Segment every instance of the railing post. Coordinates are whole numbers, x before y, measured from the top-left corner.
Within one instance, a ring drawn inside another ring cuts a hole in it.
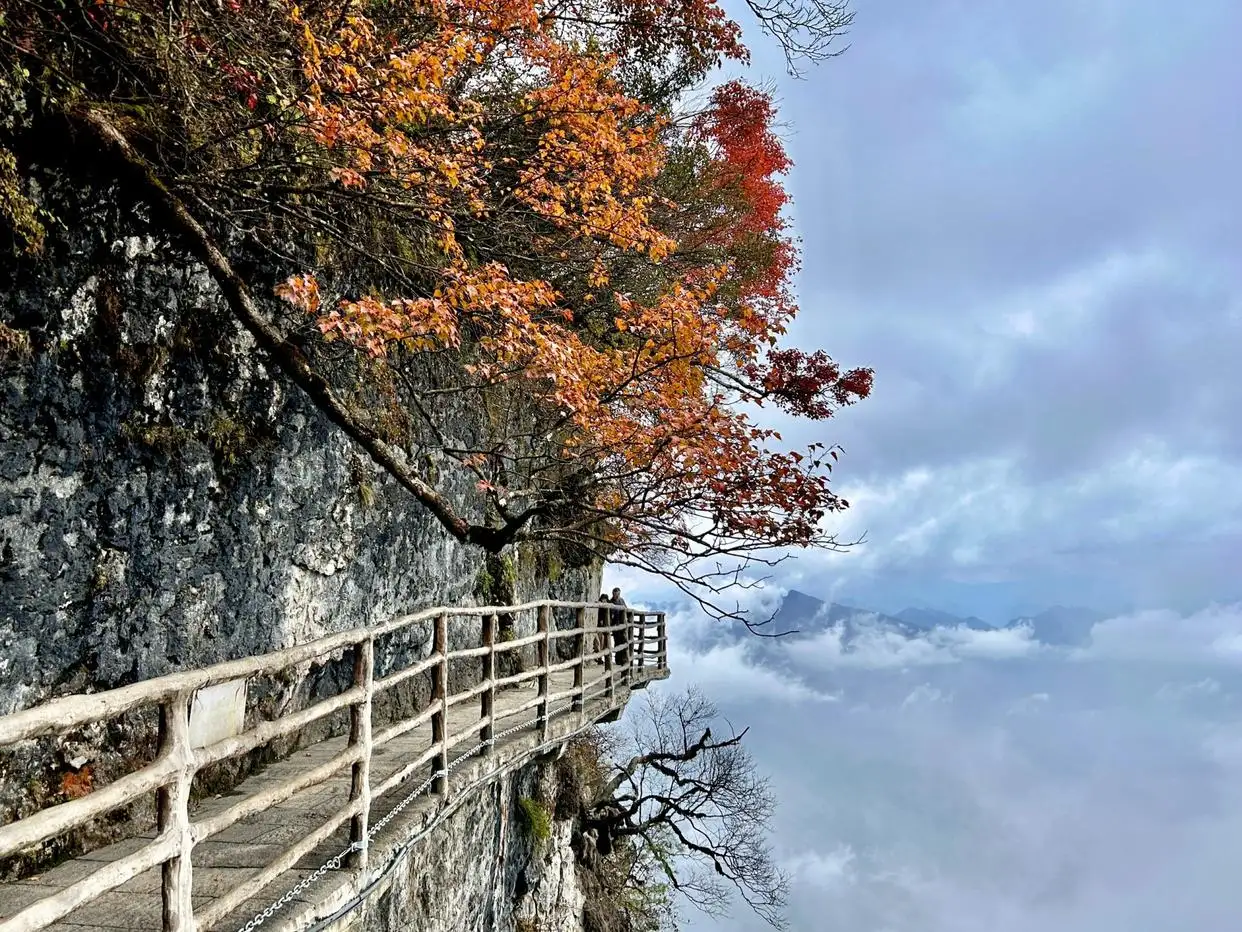
[[[627,608],[621,615],[621,681],[627,685],[633,682],[633,626],[630,619],[630,612]]]
[[[550,618],[551,608],[547,605],[541,605],[538,610],[537,631],[543,637],[538,643],[538,660],[540,671],[538,678],[538,694],[542,701],[538,705],[539,738],[541,743],[549,738],[549,711],[547,698],[549,694],[549,678],[548,669],[551,661],[550,638]]]
[[[615,699],[614,652],[614,633],[610,630],[606,630],[603,636],[605,651],[604,663],[605,669],[605,680],[606,696],[610,703]],[[604,629],[611,629],[611,616],[607,609],[600,608],[596,610],[604,624],[597,623],[597,628]]]
[[[176,763],[178,771],[172,782],[160,788],[157,793],[157,826],[161,834],[173,834],[177,839],[177,855],[162,864],[162,912],[163,932],[195,932],[192,901],[192,839],[188,807],[189,796],[194,770],[189,731],[190,692],[181,692],[163,703],[160,708],[160,753]]]
[[[440,746],[440,752],[433,759],[433,773],[432,792],[444,796],[448,794],[447,718],[448,655],[447,646],[447,614],[441,613],[436,616],[434,624],[433,651],[441,659],[432,669],[432,704],[437,707],[432,715],[432,744]]]
[[[584,708],[585,692],[584,684],[585,680],[586,626],[586,611],[585,607],[578,607],[575,614],[577,629],[581,632],[577,638],[577,662],[573,668],[573,682],[574,694],[571,707],[572,711],[582,712]]]
[[[498,619],[496,614],[483,617],[482,645],[488,648],[488,653],[482,657],[482,675],[487,687],[481,695],[480,702],[480,715],[482,723],[480,730],[480,741],[483,745],[479,752],[479,756],[486,756],[492,753],[494,736],[494,707],[496,668],[496,658],[495,641]]]
[[[361,801],[358,813],[352,817],[350,833],[351,845],[361,846],[350,851],[347,863],[349,867],[361,869],[367,867],[369,810],[371,802],[370,769],[372,750],[372,709],[374,674],[374,638],[369,637],[355,646],[353,685],[364,690],[363,699],[351,707],[350,746],[361,748],[361,757],[352,764],[350,802]]]
[[[633,617],[637,620],[633,624],[634,635],[636,643],[636,666],[641,670],[645,665],[646,641],[646,613],[635,613]]]
[[[661,669],[667,669],[668,664],[667,651],[667,633],[666,612],[658,612],[657,617],[657,666]]]

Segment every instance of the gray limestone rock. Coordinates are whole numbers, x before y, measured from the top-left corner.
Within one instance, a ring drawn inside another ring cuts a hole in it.
[[[139,211],[121,204],[112,192],[85,190],[49,174],[39,187],[65,221],[39,261],[0,259],[0,325],[21,336],[24,352],[0,350],[0,715],[67,693],[108,689],[171,672],[274,650],[424,607],[473,603],[484,564],[482,553],[458,544],[295,388],[264,365],[249,336],[232,321],[209,274],[173,245],[151,234]],[[66,775],[89,765],[98,785],[132,770],[153,755],[154,715],[136,714],[58,742],[32,742],[0,753],[0,818],[15,819],[57,798]],[[276,714],[340,687],[350,659],[346,658],[252,685],[250,716]],[[582,598],[599,590],[598,567],[565,568],[552,575],[537,552],[512,558],[516,598]],[[50,857],[110,838],[151,816],[135,808],[43,852]],[[430,629],[423,625],[387,644],[380,671],[430,651]],[[203,777],[204,790],[218,791],[279,747]],[[446,494],[469,509],[470,483],[463,477]],[[477,632],[455,626],[450,646],[477,642]],[[395,702],[426,701],[414,685]]]

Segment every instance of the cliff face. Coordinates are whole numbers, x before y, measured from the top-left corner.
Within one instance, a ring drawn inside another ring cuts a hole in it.
[[[661,915],[635,900],[635,890],[629,887],[630,865],[620,846],[601,854],[594,829],[589,828],[588,806],[601,776],[601,745],[589,734],[570,738],[557,749],[506,772],[461,799],[451,813],[329,919],[315,927],[315,932],[613,932],[654,928]]]
[[[111,190],[84,190],[79,184],[45,173],[31,190],[61,221],[40,259],[0,258],[0,714],[70,692],[104,689],[189,667],[260,653],[425,606],[548,596],[578,599],[599,591],[599,566],[570,566],[558,553],[529,549],[485,562],[481,552],[458,544],[285,381],[269,372],[226,310],[211,277],[172,244],[151,235],[140,206],[127,205]],[[0,757],[0,813],[17,817],[64,791],[64,779],[88,766],[96,783],[124,773],[152,753],[152,717],[129,716],[110,727]],[[255,687],[252,714],[275,714],[340,681],[344,665],[331,663]],[[377,409],[412,456],[418,457],[418,432],[395,404]],[[428,630],[392,647],[380,666],[430,651]],[[468,508],[469,484],[446,485],[430,459],[422,467],[461,508]],[[473,413],[461,412],[461,430],[468,435]],[[477,639],[477,631],[460,631],[454,640]],[[95,841],[120,830],[101,825]]]
[[[566,790],[562,769],[544,760],[528,764],[470,795],[451,816],[413,847],[367,895],[359,905],[324,927],[324,932],[494,932],[575,932],[582,929],[586,899],[573,849],[574,820],[557,818],[556,798]]]
[[[458,604],[474,598],[482,570],[481,554],[457,544],[299,394],[271,376],[250,350],[248,337],[224,317],[213,285],[201,271],[147,237],[81,229],[67,245],[76,261],[43,263],[0,297],[0,319],[32,341],[30,352],[6,354],[0,392],[0,711],[11,711],[58,691],[112,686],[186,667],[273,649],[431,604]],[[586,593],[588,573],[563,571],[555,583],[540,579],[518,559],[520,596]]]

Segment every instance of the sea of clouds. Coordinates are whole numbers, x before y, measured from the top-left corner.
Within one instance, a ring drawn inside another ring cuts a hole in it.
[[[914,638],[880,628],[846,640],[839,629],[796,640],[721,639],[707,620],[688,611],[672,615],[671,690],[698,684],[736,727],[751,726],[747,742],[781,800],[772,835],[777,856],[792,878],[791,927],[813,932],[1234,932],[1242,921],[1242,700],[1242,605],[1220,605],[1191,615],[1148,611],[1101,622],[1083,648],[1055,648],[1040,643],[1026,627],[994,631],[942,628]],[[756,930],[764,927],[740,909],[724,922],[689,917],[689,929]]]

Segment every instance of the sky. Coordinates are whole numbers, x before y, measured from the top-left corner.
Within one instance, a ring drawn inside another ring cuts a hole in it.
[[[1242,350],[1242,179],[1235,168],[1242,148],[1242,55],[1237,55],[1242,6],[1231,0],[1196,0],[1173,9],[1150,0],[857,0],[848,50],[796,80],[785,76],[779,53],[744,21],[755,58],[749,79],[774,82],[794,168],[787,180],[805,256],[792,342],[877,371],[873,396],[824,425],[775,418],[787,440],[839,443],[846,449],[836,488],[853,506],[835,527],[844,541],[865,532],[868,542],[846,555],[806,554],[778,570],[776,582],[886,612],[920,603],[998,623],[1060,602],[1116,611],[1159,606],[1191,611],[1215,599],[1242,599],[1242,382],[1235,369]]]
[[[780,798],[772,839],[778,859],[793,876],[792,928],[817,932],[1226,932],[1242,917],[1242,715],[1242,238],[1241,3],[1206,0],[1172,6],[1141,0],[855,0],[849,51],[794,80],[784,76],[779,56],[750,30],[754,80],[774,80],[794,166],[788,181],[805,256],[792,342],[877,371],[873,396],[824,425],[775,420],[786,439],[842,444],[836,489],[853,504],[835,527],[842,540],[866,533],[867,542],[846,554],[804,553],[774,569],[765,591],[742,594],[768,611],[788,588],[890,614],[913,604],[999,623],[1058,604],[1091,606],[1108,614],[1084,649],[1052,649],[1022,634],[943,630],[917,639],[878,637],[846,651],[828,634],[786,646],[784,663],[745,639],[710,638],[705,620],[647,577],[616,574],[630,603],[671,606],[672,690],[698,683],[737,727],[752,726],[747,742]],[[762,927],[740,913],[732,922],[693,921],[688,928],[748,932]]]

